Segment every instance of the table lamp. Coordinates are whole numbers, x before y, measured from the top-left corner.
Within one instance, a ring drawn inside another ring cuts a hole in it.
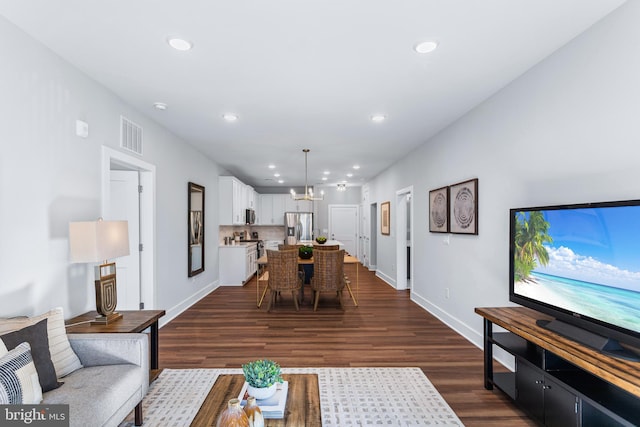
[[[96,273],[95,287],[96,297],[96,309],[99,314],[92,323],[106,324],[122,318],[122,314],[115,312],[117,301],[116,274],[116,262],[109,263],[109,259],[129,255],[129,248],[128,225],[127,221],[106,221],[100,218],[96,221],[74,222],[69,223],[69,235],[71,262],[78,263],[89,263],[102,262]]]

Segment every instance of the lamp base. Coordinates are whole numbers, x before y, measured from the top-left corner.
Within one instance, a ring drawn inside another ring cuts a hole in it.
[[[118,320],[122,318],[123,316],[122,314],[115,312],[114,313],[110,313],[109,315],[100,316],[96,316],[94,320],[90,324],[105,325],[111,323]]]
[[[115,263],[104,263],[99,268],[99,280],[95,280],[96,304],[96,310],[99,314],[92,323],[103,325],[116,321],[122,318],[121,314],[115,312],[117,301],[116,274],[116,267]]]

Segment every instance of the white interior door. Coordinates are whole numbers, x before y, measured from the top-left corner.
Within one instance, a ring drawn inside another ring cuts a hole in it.
[[[106,219],[119,220],[128,220],[130,255],[125,257],[120,257],[115,260],[117,268],[117,310],[139,310],[141,298],[140,273],[140,254],[139,250],[140,232],[139,176],[137,171],[111,171],[110,190],[110,202],[106,209]]]
[[[329,235],[332,240],[337,240],[341,242],[345,251],[354,256],[358,256],[357,250],[358,234],[358,205],[329,205]]]

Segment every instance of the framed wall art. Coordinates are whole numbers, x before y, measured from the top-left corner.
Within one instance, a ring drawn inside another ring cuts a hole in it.
[[[449,187],[443,187],[441,188],[429,191],[429,231],[436,233],[449,233]]]
[[[451,185],[449,191],[450,232],[458,234],[467,234],[478,235],[478,178]]]
[[[381,205],[381,235],[390,235],[390,202],[383,202]]]
[[[204,243],[205,219],[204,215],[205,197],[205,187],[189,181],[188,186],[188,277],[192,277],[204,271]]]

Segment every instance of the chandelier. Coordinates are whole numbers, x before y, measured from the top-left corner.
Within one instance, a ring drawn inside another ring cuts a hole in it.
[[[310,149],[305,148],[303,151],[305,155],[305,190],[304,195],[297,195],[293,189],[291,189],[291,196],[293,200],[302,200],[311,201],[321,200],[325,199],[322,191],[320,197],[314,197],[313,190],[308,188],[307,179],[307,156]]]
[[[337,184],[337,191],[342,192],[346,191],[346,184],[342,183],[338,183],[340,184]]]

